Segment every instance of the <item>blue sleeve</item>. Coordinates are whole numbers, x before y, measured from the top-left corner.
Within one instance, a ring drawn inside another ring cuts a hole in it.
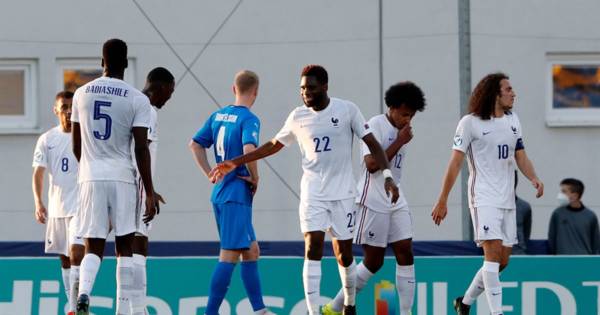
[[[256,116],[252,116],[247,119],[245,119],[242,125],[242,145],[252,144],[258,147],[259,142],[260,122]]]
[[[202,147],[207,148],[211,147],[214,141],[213,140],[212,123],[214,114],[209,117],[205,123],[202,128],[199,129],[192,139],[195,142],[201,145]]]

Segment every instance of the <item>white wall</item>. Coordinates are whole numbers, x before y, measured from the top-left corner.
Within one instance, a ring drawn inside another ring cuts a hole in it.
[[[376,1],[244,1],[191,70],[223,106],[232,100],[230,85],[235,71],[244,68],[255,70],[261,77],[260,97],[254,110],[262,120],[261,138],[264,142],[275,134],[292,108],[301,104],[298,91],[299,73],[303,65],[314,62],[324,65],[330,73],[330,95],[354,100],[367,118],[379,112],[378,10]],[[531,1],[512,2],[472,1],[473,81],[490,71],[500,69],[510,74],[518,94],[517,108],[524,125],[527,149],[547,185],[547,196],[537,202],[532,200],[532,192],[524,182],[518,192],[534,204],[534,238],[544,238],[549,214],[555,202],[556,183],[566,175],[580,177],[589,186],[585,201],[600,209],[600,201],[596,198],[598,170],[598,128],[546,128],[543,118],[545,53],[549,51],[598,51],[598,41],[545,38],[553,35],[598,37],[592,14],[600,9],[594,0],[582,1],[574,9],[559,1]],[[415,135],[406,162],[404,188],[415,217],[416,239],[459,239],[461,235],[460,208],[460,185],[455,187],[450,200],[450,214],[445,224],[438,228],[431,223],[430,214],[449,155],[454,128],[459,118],[457,12],[456,1],[437,0],[422,2],[384,1],[384,87],[401,80],[412,80],[424,89],[428,103],[425,112],[417,114],[414,124]],[[135,59],[135,84],[141,88],[146,72],[156,66],[166,66],[179,79],[186,69],[132,2],[106,1],[101,4],[66,0],[47,2],[25,0],[11,3],[0,12],[0,58],[34,58],[38,60],[40,127],[44,131],[55,123],[50,109],[56,89],[56,59],[70,57],[98,57],[104,40],[117,36],[128,42],[131,57]],[[180,83],[171,101],[159,114],[160,138],[156,185],[168,202],[155,224],[152,240],[216,240],[216,231],[209,200],[211,187],[195,166],[187,147],[188,140],[217,106],[189,74]],[[43,227],[34,222],[30,183],[32,150],[38,135],[0,135],[0,223],[0,240],[40,240],[43,236]],[[185,62],[190,63],[237,2],[228,0],[215,2],[181,1],[175,3],[155,0],[138,2]],[[254,221],[259,240],[300,240],[296,197],[284,187],[271,170],[261,161],[261,182],[254,206]],[[301,174],[299,150],[293,146],[268,160],[297,193]],[[566,23],[558,23],[550,17],[566,17]]]

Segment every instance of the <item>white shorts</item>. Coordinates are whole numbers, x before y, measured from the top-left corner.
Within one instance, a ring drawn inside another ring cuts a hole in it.
[[[146,196],[145,191],[141,177],[137,181],[137,195],[139,214],[137,220],[136,232],[136,236],[143,236],[148,237],[152,226],[152,222],[146,223],[143,222],[145,210],[146,206],[145,207]]]
[[[354,239],[355,244],[363,245],[364,244],[372,246],[386,248],[387,245],[401,240],[411,239],[413,236],[413,224],[412,215],[408,208],[400,209],[390,212],[377,212],[370,209],[368,207],[356,204],[358,217],[357,228]]]
[[[70,249],[71,245],[84,245],[82,237],[77,237],[77,220],[75,215],[74,217],[70,217],[48,218],[46,229],[45,253],[59,254],[66,256],[70,256]]]
[[[502,240],[502,245],[506,247],[512,247],[513,245],[518,243],[517,236],[516,209],[504,209],[485,206],[483,207],[470,208],[474,231],[474,239],[478,247],[481,247],[482,243],[487,240]]]
[[[78,234],[86,238],[99,238],[106,239],[111,229],[114,230],[116,236],[121,236],[135,232],[136,228],[137,218],[139,214],[136,189],[136,185],[129,183],[114,181],[92,181],[80,183],[80,228]]]
[[[300,223],[302,233],[317,231],[329,231],[333,237],[339,240],[347,240],[353,238],[353,233],[356,220],[356,215],[354,207],[354,198],[341,200],[331,201],[310,200],[308,201],[301,200],[299,208]]]

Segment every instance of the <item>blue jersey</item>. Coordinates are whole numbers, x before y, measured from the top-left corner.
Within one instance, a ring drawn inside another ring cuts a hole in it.
[[[246,144],[253,144],[258,147],[258,142],[260,126],[260,120],[246,106],[240,106],[230,105],[213,113],[205,123],[203,127],[194,135],[193,140],[205,148],[209,148],[214,145],[214,150],[215,158],[217,163],[235,158],[243,154],[243,146]],[[252,204],[252,196],[250,188],[247,182],[237,177],[240,176],[249,176],[249,172],[244,164],[238,167],[233,171],[226,175],[223,180],[215,185],[212,193],[211,200],[214,203],[236,202],[248,205]]]

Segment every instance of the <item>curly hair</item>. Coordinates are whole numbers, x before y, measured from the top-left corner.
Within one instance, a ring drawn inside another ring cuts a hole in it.
[[[311,64],[309,64],[303,68],[302,73],[301,71],[301,76],[314,76],[320,84],[327,84],[328,82],[328,74],[324,67],[319,65]]]
[[[479,117],[483,120],[489,120],[493,115],[496,102],[496,98],[500,93],[500,82],[505,79],[510,79],[507,75],[498,71],[497,73],[488,74],[482,79],[479,82],[473,91],[469,101],[469,113]]]
[[[412,82],[408,81],[403,81],[405,82],[400,82],[393,85],[385,92],[385,102],[388,108],[397,108],[403,105],[413,110],[418,111],[423,111],[425,107],[425,99],[424,94],[418,86]]]

